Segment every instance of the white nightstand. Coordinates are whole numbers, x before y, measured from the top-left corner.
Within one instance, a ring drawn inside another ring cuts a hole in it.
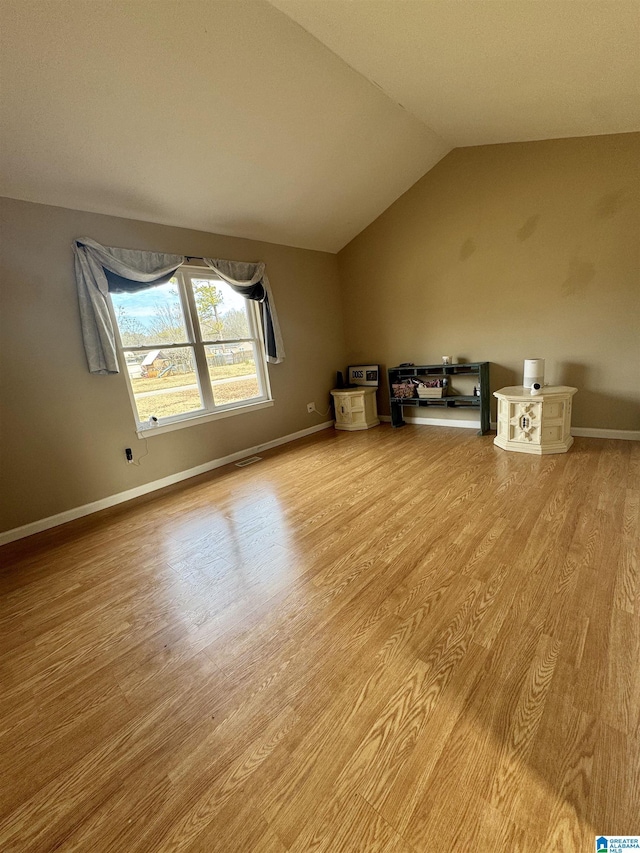
[[[346,430],[351,431],[368,429],[380,423],[377,414],[376,387],[360,386],[355,388],[341,389],[335,389],[330,392],[334,399],[335,417],[335,428],[339,430]]]
[[[493,443],[503,449],[539,455],[567,452],[574,440],[570,434],[571,422],[572,398],[578,389],[567,386],[544,386],[539,394],[533,396],[529,389],[522,386],[515,386],[501,389],[493,393],[498,401],[498,412],[497,435]]]

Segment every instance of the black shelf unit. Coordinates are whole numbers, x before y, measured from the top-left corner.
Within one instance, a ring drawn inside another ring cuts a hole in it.
[[[490,362],[477,362],[479,363],[399,366],[388,369],[391,416],[392,427],[400,427],[405,425],[402,412],[402,406],[417,407],[434,406],[444,408],[471,407],[479,408],[481,426],[478,435],[485,435],[490,429]],[[469,376],[477,378],[480,391],[479,396],[451,393],[441,398],[422,399],[417,397],[407,398],[394,398],[391,385],[423,376],[437,378],[449,378],[448,390],[451,391],[451,377],[460,376]]]

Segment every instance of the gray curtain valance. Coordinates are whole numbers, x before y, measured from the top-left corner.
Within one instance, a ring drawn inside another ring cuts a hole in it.
[[[105,247],[90,238],[78,238],[73,244],[75,271],[84,344],[90,372],[97,374],[113,374],[119,372],[114,329],[107,303],[107,292],[135,291],[165,283],[185,261],[184,256],[127,249]],[[282,340],[264,263],[250,263],[205,259],[205,263],[243,297],[259,301],[268,362],[279,363],[285,358]]]
[[[269,282],[266,272],[264,263],[250,263],[207,258],[203,258],[204,262],[217,273],[220,278],[230,285],[233,290],[245,298],[259,303],[267,360],[271,363],[280,363],[285,357],[284,348]]]

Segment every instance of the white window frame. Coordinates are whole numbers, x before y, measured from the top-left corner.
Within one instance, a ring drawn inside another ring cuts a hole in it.
[[[173,276],[177,281],[177,287],[184,318],[186,338],[184,342],[172,344],[156,344],[163,350],[193,348],[196,370],[196,377],[203,405],[201,409],[158,419],[157,427],[139,421],[135,395],[125,356],[125,352],[143,352],[155,348],[154,343],[141,346],[125,346],[122,341],[113,302],[109,293],[108,305],[114,328],[120,367],[125,376],[138,436],[146,438],[173,430],[268,407],[274,405],[271,393],[264,341],[257,302],[245,299],[250,337],[233,339],[211,340],[203,338],[192,283],[194,279],[204,279],[225,284],[209,267],[202,268],[189,265],[180,267]],[[245,401],[236,401],[223,405],[216,405],[209,376],[205,347],[211,345],[247,343],[252,343],[260,395]]]

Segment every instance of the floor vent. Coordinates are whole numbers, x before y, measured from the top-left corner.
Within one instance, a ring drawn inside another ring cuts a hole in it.
[[[255,463],[261,461],[262,457],[256,456],[252,456],[240,461],[233,463],[238,467],[244,467]]]

